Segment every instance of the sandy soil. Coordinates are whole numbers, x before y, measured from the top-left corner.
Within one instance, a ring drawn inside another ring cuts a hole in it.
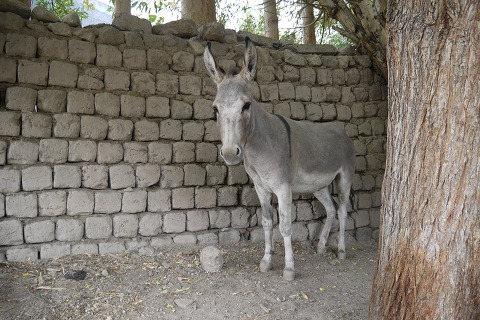
[[[200,248],[170,248],[155,252],[151,257],[129,252],[118,255],[87,255],[73,256],[52,261],[40,261],[32,263],[18,263],[0,262],[0,319],[166,319],[296,319],[367,319],[371,285],[377,257],[377,247],[376,243],[358,244],[348,249],[346,261],[338,261],[334,254],[319,255],[311,248],[302,248],[299,243],[294,245],[296,264],[296,280],[288,282],[282,279],[283,259],[283,247],[277,244],[273,270],[266,273],[259,272],[258,264],[263,255],[263,243],[242,242],[238,244],[219,248],[224,252],[225,262],[221,272],[208,274],[203,271],[200,262]],[[79,270],[87,272],[84,280],[66,279],[65,274]]]

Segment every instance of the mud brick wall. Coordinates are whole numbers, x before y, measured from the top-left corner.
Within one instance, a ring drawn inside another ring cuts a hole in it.
[[[243,167],[227,168],[218,155],[220,143],[211,105],[217,88],[205,72],[202,55],[205,42],[146,32],[124,31],[105,25],[88,28],[74,28],[58,22],[50,24],[21,18],[12,13],[2,13],[2,19],[12,19],[0,25],[0,256],[9,260],[57,258],[68,254],[121,252],[135,249],[147,255],[164,246],[184,244],[228,244],[242,240],[263,241],[263,233],[258,199]],[[333,121],[344,129],[353,140],[357,151],[356,172],[353,186],[357,211],[349,214],[347,228],[351,240],[370,240],[378,235],[380,198],[385,156],[386,87],[373,71],[368,56],[346,55],[327,45],[295,45],[251,35],[258,47],[259,69],[252,87],[253,94],[265,109],[297,120],[318,122]],[[310,195],[295,196],[292,212],[294,241],[314,242],[326,215],[322,205]],[[245,33],[228,30],[228,43],[212,42],[212,52],[224,69],[239,68],[243,58]],[[274,237],[281,239],[277,229]]]

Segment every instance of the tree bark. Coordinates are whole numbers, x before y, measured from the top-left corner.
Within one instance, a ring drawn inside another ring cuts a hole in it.
[[[305,45],[306,44],[316,44],[315,25],[315,19],[314,14],[313,7],[311,2],[308,2],[304,4],[304,8],[302,10],[303,35]]]
[[[116,0],[115,3],[115,15],[117,15],[121,13],[126,13],[131,14],[131,1],[129,0]]]
[[[279,39],[278,20],[276,2],[275,0],[265,0],[263,1],[264,11],[264,17],[265,33],[266,37],[267,37],[278,40]]]
[[[200,27],[207,23],[214,22],[216,21],[216,17],[215,0],[181,0],[181,15],[183,19],[192,19]]]
[[[382,192],[381,227],[377,267],[374,279],[370,304],[370,318],[378,319],[480,319],[480,158],[479,154],[480,136],[480,2],[476,0],[438,1],[393,0],[387,5],[387,47],[389,104],[386,169]]]

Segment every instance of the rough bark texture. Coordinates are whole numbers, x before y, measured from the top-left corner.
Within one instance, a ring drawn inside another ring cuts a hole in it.
[[[302,11],[303,33],[304,43],[307,44],[316,44],[315,25],[315,19],[314,14],[313,7],[311,2],[307,2],[309,3],[306,3]]]
[[[216,21],[216,17],[215,0],[181,0],[181,12],[182,18],[187,19],[192,19],[200,27],[207,23],[214,22]]]
[[[278,20],[276,2],[275,0],[265,0],[263,1],[264,9],[264,17],[265,31],[265,35],[270,38],[278,40],[279,39]]]
[[[379,0],[375,1],[367,0],[316,0],[314,4],[315,5],[326,12],[328,16],[336,20],[341,23],[343,28],[333,27],[336,31],[348,38],[357,45],[360,50],[371,57],[375,70],[387,80],[387,70],[385,40],[384,18],[382,9],[385,7],[385,0]]]
[[[389,2],[387,17],[387,51],[389,82],[389,109],[386,170],[382,194],[383,200],[379,255],[372,290],[370,313],[371,319],[480,319],[480,159],[478,150],[480,142],[480,1],[404,1],[396,0]]]
[[[126,13],[131,14],[131,1],[129,0],[116,0],[115,3],[115,14],[117,15],[121,13]]]

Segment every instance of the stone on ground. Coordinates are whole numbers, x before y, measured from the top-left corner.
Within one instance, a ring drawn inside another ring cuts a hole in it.
[[[208,273],[212,273],[219,272],[223,265],[224,261],[223,254],[220,250],[213,246],[208,246],[201,250],[200,257],[200,261],[203,269]]]

